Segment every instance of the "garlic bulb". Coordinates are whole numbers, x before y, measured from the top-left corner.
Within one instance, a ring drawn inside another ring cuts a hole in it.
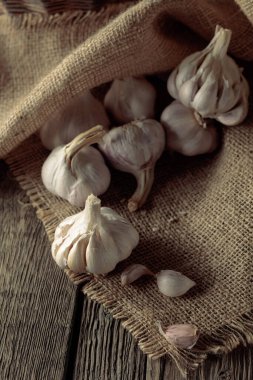
[[[172,297],[176,297],[180,296],[184,294],[191,288],[196,285],[196,283],[190,279],[179,272],[178,272],[171,270],[163,270],[156,274],[157,280],[157,284],[160,291],[162,293],[167,296]]]
[[[129,284],[135,281],[141,277],[146,275],[153,276],[154,276],[154,273],[150,271],[147,267],[141,264],[133,264],[124,269],[124,270],[121,274],[121,284],[124,286]]]
[[[103,104],[96,99],[89,91],[79,96],[76,97],[62,109],[54,114],[40,130],[40,136],[42,143],[47,149],[51,150],[58,146],[66,144],[69,142],[81,133],[99,124],[103,125],[106,130],[108,128],[110,123],[105,110]]]
[[[106,274],[114,269],[117,263],[127,258],[138,244],[139,240],[139,234],[129,221],[122,217],[111,208],[101,207],[101,200],[92,194],[87,199],[85,205],[85,209],[79,213],[71,216],[67,218],[56,228],[54,241],[52,245],[52,255],[57,264],[63,269],[67,266],[68,268],[77,273],[89,272],[95,274]]]
[[[174,70],[169,77],[168,82],[168,91],[173,98],[177,99],[184,105],[193,109],[205,118],[213,118],[218,120],[225,125],[237,125],[246,117],[248,110],[248,104],[249,86],[240,69],[232,58],[227,55],[227,51],[231,37],[231,30],[217,26],[213,38],[206,48],[187,57]]]
[[[83,207],[89,194],[93,193],[97,195],[103,194],[109,186],[111,177],[108,169],[100,152],[96,149],[88,145],[98,142],[105,133],[103,126],[97,126],[77,136],[71,143],[55,148],[48,156],[43,165],[41,174],[43,183],[50,192],[59,196],[67,200],[74,206]]]
[[[197,327],[191,324],[178,324],[172,325],[166,328],[165,332],[163,330],[160,323],[158,323],[159,332],[170,342],[177,347],[183,349],[191,349],[196,343],[200,335]]]
[[[116,122],[122,124],[130,122],[137,119],[145,119],[154,117],[154,111],[156,92],[153,86],[143,77],[127,77],[129,78],[115,79],[105,97],[104,102],[105,107],[111,114]]]
[[[200,125],[206,123],[195,116],[194,111],[184,106],[178,101],[173,101],[169,106],[165,108],[161,116],[161,123],[165,128],[167,139],[167,148],[187,156],[193,156],[212,152],[217,148],[218,142],[218,136],[216,128],[212,126],[204,127]]]
[[[163,151],[165,143],[165,134],[162,125],[155,120],[150,119],[146,120],[133,122],[120,127],[113,128],[104,136],[99,145],[100,148],[114,167],[119,170],[133,174],[137,181],[137,186],[136,190],[129,200],[128,205],[129,210],[132,212],[141,207],[145,202],[153,184],[154,176],[154,168],[156,163]]]

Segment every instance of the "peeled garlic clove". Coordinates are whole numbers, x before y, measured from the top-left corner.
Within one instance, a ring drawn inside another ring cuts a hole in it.
[[[106,274],[114,269],[117,263],[127,258],[139,242],[139,234],[129,221],[118,214],[112,209],[105,207],[101,207],[101,200],[92,194],[87,199],[85,205],[85,209],[79,213],[69,217],[58,226],[56,230],[55,240],[52,245],[52,255],[57,264],[62,268],[67,267],[77,273],[82,273],[87,272],[95,274]]]
[[[97,195],[103,194],[109,186],[111,177],[108,169],[100,152],[96,149],[88,145],[94,143],[101,139],[105,132],[102,126],[97,126],[79,135],[68,145],[58,147],[53,150],[43,164],[41,174],[43,183],[48,190],[54,194],[59,196],[69,201],[73,206],[83,207],[89,194],[93,193]]]
[[[147,275],[154,276],[154,273],[149,270],[146,266],[139,264],[133,264],[125,268],[125,269],[121,274],[121,284],[124,286],[129,284],[135,281],[141,277]]]
[[[158,326],[159,328],[159,332],[170,342],[177,347],[183,349],[191,349],[196,343],[199,337],[199,331],[197,327],[191,324],[178,324],[172,325],[166,328],[164,332],[159,322]]]
[[[194,111],[184,106],[179,101],[175,101],[168,105],[164,110],[161,116],[161,122],[165,129],[166,133],[167,148],[187,156],[193,156],[206,153],[210,153],[216,149],[218,145],[218,136],[216,128],[212,126],[205,127],[205,121],[199,117],[197,121]]]
[[[103,138],[99,144],[99,147],[114,167],[119,170],[133,174],[137,181],[137,187],[135,192],[129,200],[128,207],[131,212],[136,210],[142,206],[145,202],[152,186],[154,178],[154,168],[156,163],[163,151],[165,143],[165,134],[162,125],[155,120],[149,119],[148,120],[136,121],[125,125],[111,129]]]
[[[163,270],[156,274],[157,280],[157,284],[160,291],[162,293],[167,296],[172,297],[177,297],[183,295],[191,288],[196,285],[196,283],[187,277],[182,274],[182,273],[171,270]]]
[[[243,83],[246,81],[242,74],[240,69],[231,57],[227,56],[227,52],[231,37],[231,30],[217,27],[213,38],[206,48],[187,57],[174,70],[169,76],[167,84],[169,93],[176,99],[185,105],[193,109],[204,118],[211,118],[223,120],[226,125],[231,125],[230,116],[223,118],[222,114],[231,110],[239,104],[242,104],[243,111],[233,114],[233,125],[239,124],[247,114],[248,110],[248,94]],[[238,100],[238,94],[240,94],[240,98]]]
[[[122,124],[130,122],[133,120],[140,119],[140,120],[154,117],[154,111],[156,92],[153,86],[143,77],[129,77],[121,79],[115,79],[105,97],[104,102],[105,107],[111,114],[115,120],[117,122]]]
[[[68,143],[81,133],[99,124],[103,125],[105,129],[108,129],[110,123],[103,104],[96,99],[88,90],[84,94],[77,96],[60,110],[54,114],[40,130],[40,136],[42,143],[47,149],[51,150],[57,147]]]

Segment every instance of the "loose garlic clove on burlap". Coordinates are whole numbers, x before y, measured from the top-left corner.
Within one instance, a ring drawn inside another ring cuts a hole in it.
[[[157,323],[159,330],[159,331],[165,338],[167,340],[174,345],[179,348],[184,349],[189,349],[193,348],[197,341],[199,337],[199,331],[197,327],[191,324],[177,324],[167,327],[165,331],[162,328],[160,323],[159,322]]]
[[[114,167],[119,170],[133,174],[137,181],[137,186],[136,190],[129,200],[128,203],[128,208],[131,212],[135,211],[142,206],[145,202],[151,189],[154,179],[154,169],[156,162],[163,152],[165,143],[165,135],[162,125],[155,120],[150,119],[146,120],[133,122],[120,127],[113,128],[105,135],[99,145],[100,148]]]
[[[79,213],[71,216],[67,218],[56,228],[54,241],[52,245],[52,255],[57,264],[63,269],[67,266],[71,270],[77,273],[82,273],[87,272],[95,274],[106,274],[112,271],[119,262],[127,258],[138,244],[139,240],[139,234],[129,221],[121,216],[110,208],[102,207],[100,199],[91,194],[87,199],[85,205],[85,209]]]
[[[111,177],[108,169],[100,152],[89,145],[97,142],[101,139],[105,132],[102,126],[97,126],[79,135],[69,144],[55,148],[47,158],[43,165],[41,174],[43,183],[50,192],[63,198],[69,201],[73,206],[84,207],[88,195],[92,193],[96,195],[103,194],[109,186]]]
[[[227,52],[231,37],[231,30],[217,26],[214,37],[206,48],[185,58],[180,64],[171,74],[168,80],[168,90],[172,97],[179,100],[185,106],[193,109],[204,118],[214,118],[226,125],[237,125],[246,117],[248,110],[248,96],[249,92],[246,80],[243,76],[241,70],[232,58],[227,56]],[[222,115],[227,113],[234,109],[238,104],[240,109],[227,117]]]
[[[205,127],[205,121],[193,113],[194,111],[184,106],[178,101],[173,101],[170,105],[165,108],[161,116],[161,122],[165,129],[166,133],[167,148],[187,156],[193,156],[212,152],[218,147],[218,136],[217,129],[212,126]]]
[[[51,150],[58,146],[66,144],[72,140],[78,135],[83,132],[99,124],[104,126],[105,129],[108,129],[110,123],[103,104],[99,101],[88,91],[83,94],[84,95],[77,96],[62,109],[54,114],[40,130],[40,136],[42,143],[47,149]]]
[[[104,102],[105,107],[111,114],[115,120],[117,122],[121,124],[127,123],[139,119],[146,119],[154,117],[154,111],[156,92],[152,84],[142,77],[128,77],[121,79],[115,79],[105,97]]]
[[[154,273],[150,271],[147,267],[141,264],[133,264],[124,269],[124,270],[121,274],[121,284],[124,286],[130,284],[138,279],[143,276],[149,275],[150,276],[154,276]]]
[[[163,270],[156,274],[158,288],[159,288],[160,292],[166,296],[171,297],[178,297],[183,295],[191,288],[196,285],[196,283],[181,273],[176,271],[170,270]]]

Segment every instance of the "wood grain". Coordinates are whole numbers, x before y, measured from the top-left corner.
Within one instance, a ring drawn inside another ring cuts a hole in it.
[[[71,328],[76,290],[64,273],[59,270],[52,260],[50,252],[50,246],[42,225],[36,217],[34,209],[28,203],[28,199],[13,180],[8,178],[9,174],[1,162],[0,167],[1,176],[0,181],[0,242],[1,249],[0,264],[0,380],[31,380],[36,379],[55,380],[62,379],[67,361],[68,345],[71,334]]]

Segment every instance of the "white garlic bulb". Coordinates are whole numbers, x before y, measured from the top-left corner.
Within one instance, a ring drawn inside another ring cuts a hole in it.
[[[211,118],[216,119],[226,125],[237,125],[246,117],[248,110],[248,104],[249,86],[240,69],[232,58],[227,55],[227,51],[231,37],[231,30],[217,26],[214,37],[206,48],[187,57],[174,70],[169,77],[168,82],[168,91],[173,98],[177,99],[184,105],[195,110],[204,118]],[[236,108],[237,110],[232,113],[229,112]]]
[[[196,283],[181,273],[176,271],[170,270],[163,270],[156,274],[158,288],[159,288],[160,292],[167,296],[172,297],[176,297],[180,296],[184,294],[191,288],[196,285]]]
[[[83,94],[76,97],[62,109],[54,114],[40,130],[40,136],[42,143],[47,149],[51,150],[58,146],[66,144],[76,137],[77,135],[99,124],[103,125],[105,129],[108,129],[110,123],[103,104],[99,101],[88,91]]]
[[[128,77],[121,79],[115,79],[112,84],[104,99],[104,104],[106,108],[113,117],[115,121],[121,124],[127,123],[139,119],[146,119],[154,117],[154,110],[156,94],[155,88],[143,77]]]
[[[178,101],[173,101],[170,105],[165,108],[161,116],[161,122],[165,129],[166,133],[167,148],[187,156],[193,156],[212,152],[218,147],[218,136],[217,129],[212,126],[205,127],[205,122],[200,120],[200,118],[196,115],[192,109],[190,109],[183,105]]]
[[[67,218],[56,228],[54,241],[52,245],[52,255],[57,264],[63,269],[66,267],[77,273],[89,272],[95,274],[106,274],[114,269],[117,263],[127,258],[138,244],[139,240],[139,234],[129,221],[110,208],[102,207],[100,199],[91,194],[87,199],[85,205],[85,209],[79,213],[71,216]]]
[[[137,181],[137,186],[136,190],[129,200],[128,203],[128,208],[131,212],[135,211],[142,206],[145,202],[151,189],[154,179],[154,169],[156,162],[163,152],[165,144],[165,135],[162,125],[155,120],[150,119],[146,120],[133,122],[120,127],[113,128],[105,135],[99,144],[100,148],[114,167],[119,170],[133,174]]]
[[[103,194],[109,186],[111,177],[108,169],[100,152],[89,145],[98,142],[105,133],[103,126],[97,126],[77,136],[71,143],[55,148],[48,156],[43,165],[41,174],[43,183],[50,192],[63,198],[69,201],[73,206],[84,207],[88,195],[92,193],[96,195]]]

